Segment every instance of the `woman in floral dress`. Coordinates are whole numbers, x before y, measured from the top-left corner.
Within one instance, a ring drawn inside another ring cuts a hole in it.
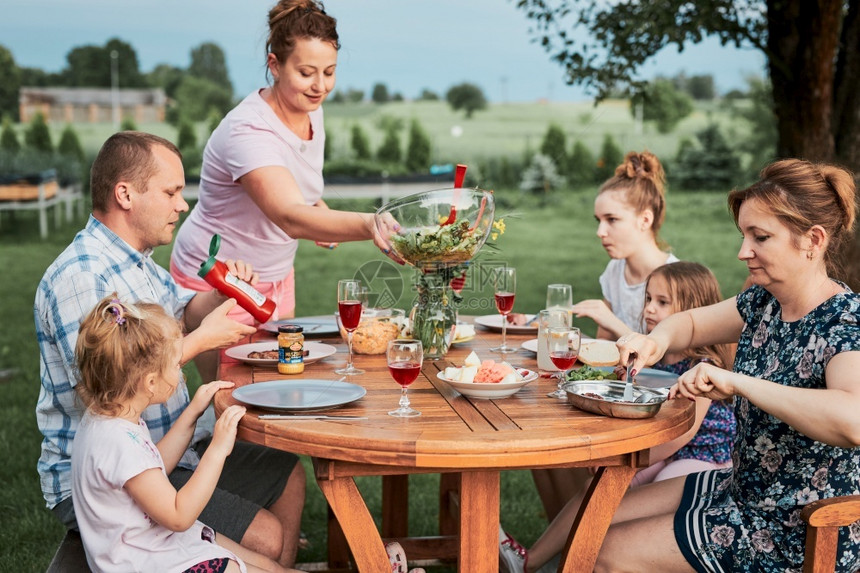
[[[738,258],[747,264],[752,286],[733,299],[672,316],[661,322],[649,335],[630,335],[619,341],[622,363],[634,353],[636,371],[680,348],[738,341],[733,372],[702,363],[681,376],[669,395],[674,398],[734,399],[737,427],[732,469],[707,471],[638,488],[624,498],[603,545],[596,570],[695,571],[800,571],[804,557],[805,527],[799,515],[805,505],[817,499],[860,493],[860,318],[860,296],[832,278],[835,254],[852,235],[856,212],[855,185],[851,174],[837,167],[797,160],[783,160],[765,167],[757,184],[729,194],[729,205],[743,239]],[[840,530],[836,572],[854,572],[860,569],[860,522]]]

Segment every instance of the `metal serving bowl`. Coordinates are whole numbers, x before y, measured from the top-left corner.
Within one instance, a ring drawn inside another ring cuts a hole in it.
[[[625,382],[615,381],[596,381],[581,381],[568,383],[563,386],[570,404],[586,411],[611,417],[636,419],[652,417],[656,415],[666,398],[665,394],[657,390],[634,385],[632,401],[624,401]]]

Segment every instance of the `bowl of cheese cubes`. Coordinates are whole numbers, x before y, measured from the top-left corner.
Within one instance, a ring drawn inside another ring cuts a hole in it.
[[[504,361],[481,360],[474,351],[466,357],[463,367],[449,367],[438,373],[437,377],[451,386],[466,397],[481,399],[494,399],[507,398],[538,377],[538,373],[527,369],[517,368]]]

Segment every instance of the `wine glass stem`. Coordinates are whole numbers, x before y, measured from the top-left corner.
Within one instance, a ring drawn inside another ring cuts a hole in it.
[[[403,386],[402,389],[399,405],[401,410],[405,410],[409,408],[410,403],[407,396],[407,387]]]
[[[353,367],[353,353],[352,349],[353,333],[354,331],[350,330],[352,331],[348,331],[348,364],[347,368],[351,370]]]
[[[507,322],[506,315],[502,314],[502,340],[501,347],[503,350],[507,348],[506,341],[506,328]]]

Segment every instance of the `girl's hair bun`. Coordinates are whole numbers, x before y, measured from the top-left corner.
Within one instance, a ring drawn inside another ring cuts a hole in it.
[[[615,173],[616,176],[629,178],[629,179],[642,178],[650,180],[655,183],[658,187],[662,188],[665,183],[665,174],[661,163],[655,155],[647,151],[640,152],[630,152],[626,155],[623,163],[616,168]]]

